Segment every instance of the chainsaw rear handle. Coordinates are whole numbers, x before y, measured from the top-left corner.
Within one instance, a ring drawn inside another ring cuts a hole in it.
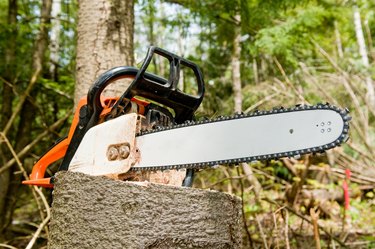
[[[175,114],[175,122],[180,123],[193,118],[194,113],[202,102],[205,90],[203,76],[198,66],[192,62],[158,47],[151,46],[148,51],[146,58],[140,69],[136,73],[134,79],[119,100],[112,108],[116,116],[116,110],[120,107],[124,108],[133,97],[140,96],[164,105],[174,110]],[[99,98],[100,94],[109,83],[134,73],[136,69],[127,67],[119,67],[113,69],[102,75],[90,90],[88,96],[88,103],[92,105],[95,115],[100,111]],[[183,92],[177,88],[180,76],[180,66],[182,65],[192,70],[195,76],[198,88],[197,95],[190,95]],[[169,79],[165,79],[153,74],[146,72],[146,71],[155,53],[169,60],[170,70]]]
[[[98,123],[100,114],[104,109],[101,102],[101,94],[106,87],[110,84],[120,79],[127,78],[134,78],[140,69],[134,67],[122,66],[113,68],[99,76],[99,77],[95,82],[90,88],[87,95],[87,114],[90,118],[88,126],[88,129],[94,126]]]

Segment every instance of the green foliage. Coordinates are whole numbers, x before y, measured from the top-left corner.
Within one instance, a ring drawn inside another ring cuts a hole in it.
[[[302,8],[298,8],[287,13],[284,21],[279,21],[275,25],[260,30],[257,35],[254,44],[258,51],[258,53],[264,53],[283,58],[283,64],[293,66],[295,69],[301,59],[311,57],[311,51],[313,48],[311,41],[315,37],[320,37],[332,31],[333,24],[332,23],[333,18],[332,14],[321,6],[312,6],[306,9]],[[324,32],[322,35],[322,29],[324,26]]]

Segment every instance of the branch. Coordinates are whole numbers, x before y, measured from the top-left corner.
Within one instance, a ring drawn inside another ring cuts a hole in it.
[[[267,96],[251,106],[244,111],[244,113],[248,113],[252,111],[257,109],[258,107],[267,102],[273,99],[278,95],[281,93],[277,92],[270,95],[267,95]]]
[[[37,230],[34,234],[32,238],[29,242],[26,248],[27,249],[31,249],[39,236],[39,235],[44,227],[46,226],[49,221],[51,216],[50,209],[50,208],[46,199],[39,187],[33,186],[34,190],[38,193],[42,200],[45,208],[46,210],[47,215],[46,217],[39,226]]]
[[[276,65],[278,68],[280,72],[283,76],[287,84],[293,91],[300,100],[301,101],[304,103],[308,103],[307,101],[302,95],[294,86],[287,75],[286,74],[286,73],[279,61],[278,61],[276,57],[273,57],[273,60]]]
[[[289,229],[288,225],[289,219],[289,215],[288,210],[285,210],[285,220],[284,218],[285,224],[285,228],[284,230],[285,234],[286,248],[289,249],[290,249],[290,246],[288,233]],[[285,206],[282,207],[285,208]]]
[[[52,131],[58,127],[63,123],[65,122],[65,120],[69,118],[72,112],[73,111],[69,111],[65,116],[57,121],[49,127],[42,133],[37,136],[31,143],[26,146],[17,154],[15,155],[19,158],[23,157],[26,154],[41,140],[51,131]],[[10,160],[0,168],[0,175],[5,171],[11,167],[16,161],[15,156],[14,158]],[[1,133],[3,137],[7,137],[6,136],[3,132]]]
[[[18,248],[5,244],[0,243],[0,247],[8,248],[13,249],[18,249]]]
[[[339,243],[339,244],[345,248],[347,248],[346,244],[338,238],[333,235],[325,229],[325,228],[318,224],[318,228],[324,232],[327,236]],[[292,208],[288,206],[282,206],[303,220],[306,221],[312,225],[313,225],[313,222],[309,219],[307,218],[303,215],[299,213]],[[281,206],[280,204],[266,197],[261,199],[269,203],[277,206]]]
[[[326,58],[336,71],[337,71],[342,75],[344,79],[342,82],[344,86],[352,100],[355,107],[365,127],[367,127],[368,121],[366,117],[366,116],[361,109],[361,107],[360,102],[355,93],[353,89],[349,83],[350,80],[347,73],[342,69],[339,66],[330,56],[319,44],[314,41],[312,41],[312,42],[321,54]],[[365,139],[367,136],[367,129],[365,129]],[[366,138],[365,141],[367,140]]]
[[[21,95],[20,100],[17,105],[14,112],[12,114],[4,128],[3,132],[5,136],[7,134],[17,115],[18,115],[22,108],[24,103],[29,95],[38,78],[41,71],[41,68],[38,68],[34,73],[32,76],[28,86],[25,91],[23,95]]]
[[[245,215],[244,195],[244,185],[242,179],[243,178],[238,178],[240,179],[239,184],[240,182],[241,196],[241,201],[242,211],[242,215],[244,226],[251,248],[254,248],[253,241],[251,237],[251,235],[249,231]],[[238,176],[242,175],[240,173],[239,167],[237,167],[237,174]],[[252,185],[251,187],[253,187]]]
[[[268,245],[267,243],[265,234],[264,234],[262,226],[260,221],[258,215],[255,215],[255,219],[256,219],[259,230],[264,246],[265,249],[268,249]]]
[[[35,186],[31,187],[34,198],[36,201],[42,219],[45,218],[34,235],[32,240],[30,241],[29,246],[31,243],[31,247],[28,246],[27,249],[31,249],[32,245],[34,244],[36,239],[39,235],[41,231],[48,222],[50,218],[50,209],[47,201],[44,195],[38,187]],[[29,178],[21,162],[15,152],[14,149],[7,138],[4,133],[0,133],[0,137],[2,137],[2,139],[6,144],[12,155],[17,163],[17,164],[25,179],[29,180]],[[47,217],[44,218],[43,211],[42,212],[41,206],[35,192],[39,195],[43,202],[45,209],[47,213]],[[34,239],[35,235],[37,237]]]
[[[317,249],[321,249],[320,240],[320,236],[318,223],[319,215],[320,211],[316,212],[312,207],[310,210],[310,214],[313,226],[314,236],[315,241]]]

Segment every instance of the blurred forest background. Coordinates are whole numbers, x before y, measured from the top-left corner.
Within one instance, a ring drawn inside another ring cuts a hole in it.
[[[240,196],[243,200],[244,248],[375,248],[375,97],[374,90],[375,68],[375,2],[371,0],[321,0],[303,1],[239,0],[233,1],[217,0],[195,1],[183,0],[157,1],[137,0],[135,4],[134,48],[135,66],[140,66],[149,44],[153,44],[183,56],[200,65],[205,77],[207,92],[197,116],[211,118],[240,111],[245,113],[300,104],[328,103],[349,108],[352,116],[350,138],[345,145],[323,154],[265,162],[252,162],[249,167],[220,167],[199,171],[193,187],[219,190]],[[67,135],[74,104],[75,70],[78,2],[73,0],[53,0],[50,10],[42,9],[42,1],[0,0],[0,180],[0,248],[46,247],[48,234],[49,205],[52,191],[20,185],[21,180],[29,174],[34,163],[57,139]],[[194,91],[194,84],[185,81],[183,88],[187,91]],[[345,197],[345,192],[350,197],[350,206]]]

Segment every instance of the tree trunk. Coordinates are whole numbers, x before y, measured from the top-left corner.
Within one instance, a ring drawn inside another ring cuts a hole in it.
[[[16,54],[17,26],[17,12],[18,6],[16,0],[8,0],[8,17],[7,23],[10,28],[8,35],[7,44],[5,52],[5,59],[4,63],[6,68],[4,78],[8,82],[3,82],[2,87],[2,97],[0,121],[0,130],[2,130],[6,124],[6,123],[12,114],[12,101],[14,97],[13,90],[14,79],[16,64]],[[0,241],[4,240],[2,239],[6,221],[5,220],[5,209],[7,201],[6,198],[10,183],[11,171],[7,170],[0,174]],[[0,144],[0,161],[1,165],[4,165],[8,159],[7,150],[4,143]]]
[[[20,119],[15,133],[9,134],[16,137],[16,142],[15,147],[17,151],[21,150],[31,139],[30,134],[31,127],[34,115],[34,107],[28,102],[28,98],[42,71],[43,65],[44,55],[47,48],[48,40],[48,25],[50,18],[52,0],[43,0],[41,11],[41,16],[38,35],[34,43],[34,50],[32,64],[32,74],[26,90],[22,94],[18,103],[8,120],[2,124],[3,132],[5,135],[10,130],[17,115],[20,114]],[[7,194],[5,197],[1,196],[0,207],[0,238],[6,231],[6,230],[11,223],[14,209],[17,200],[18,200],[17,196],[21,179],[21,174],[15,174],[13,173],[19,169],[15,166],[8,168],[1,176],[2,183],[2,188],[7,188],[7,192],[0,191]],[[16,8],[8,13],[16,16],[17,12],[17,6],[16,1],[10,1],[9,8]],[[15,26],[16,19],[11,22]],[[6,205],[2,204],[5,200]],[[11,111],[13,109],[9,107]]]
[[[13,89],[12,89],[14,82],[16,67],[16,53],[17,29],[17,16],[18,6],[16,0],[8,0],[8,17],[7,24],[10,28],[7,34],[7,43],[5,53],[5,72],[4,78],[7,82],[3,83],[2,102],[2,115],[0,116],[1,122],[1,128],[5,127],[5,124],[10,117],[12,112]]]
[[[237,197],[214,191],[169,186],[149,183],[139,184],[112,180],[104,177],[97,177],[71,172],[59,172],[57,176],[54,192],[54,199],[50,229],[49,248],[168,248],[203,248],[207,249],[230,248],[242,248],[242,233],[241,200]]]
[[[366,32],[368,44],[369,52],[369,56],[373,59],[371,60],[375,61],[375,56],[373,42],[372,38],[372,34],[371,30],[369,26],[369,21],[367,17],[366,16],[364,23],[364,27]]]
[[[253,64],[252,62],[253,71],[254,79],[255,84],[258,84],[259,82],[258,67],[256,58],[254,56],[253,60]]]
[[[52,79],[57,82],[58,80],[58,73],[57,75],[58,69],[59,53],[60,33],[61,29],[60,25],[61,3],[62,2],[54,0],[52,6],[51,15],[53,19],[51,21],[50,43],[49,45],[50,53],[50,67],[49,69],[51,76]]]
[[[344,55],[343,50],[341,39],[341,35],[339,30],[337,21],[334,21],[335,38],[335,41],[338,55],[338,59],[343,59]]]
[[[235,26],[235,36],[233,42],[233,51],[231,60],[232,70],[232,74],[234,102],[234,109],[235,113],[242,113],[242,97],[241,74],[240,62],[241,56],[241,46],[240,42],[241,34],[239,26]],[[254,194],[258,197],[261,189],[261,185],[255,176],[250,166],[246,163],[240,163],[246,176],[251,185],[254,186]],[[235,18],[240,24],[241,17],[238,14]]]
[[[357,5],[356,6],[355,4],[353,13],[354,19],[355,31],[358,45],[359,49],[359,53],[361,57],[363,66],[364,66],[367,71],[370,67],[369,62],[364,35],[363,32],[360,14],[359,9]],[[369,74],[369,72],[366,72],[366,79],[367,96],[368,103],[372,106],[370,107],[375,107],[375,92],[372,80]]]
[[[79,18],[77,30],[78,35],[77,48],[77,64],[75,98],[76,105],[80,98],[86,96],[89,88],[100,74],[116,66],[133,66],[133,43],[134,19],[133,0],[80,0],[79,5],[78,18]],[[127,83],[123,80],[111,85],[110,90],[106,91],[107,95],[120,95],[126,89]]]
[[[232,70],[233,91],[234,99],[234,110],[237,114],[238,113],[242,112],[242,96],[241,75],[240,66],[241,46],[240,41],[241,35],[239,27],[235,27],[235,36],[233,42],[233,51],[231,60]],[[236,19],[240,19],[240,17],[236,15]]]

